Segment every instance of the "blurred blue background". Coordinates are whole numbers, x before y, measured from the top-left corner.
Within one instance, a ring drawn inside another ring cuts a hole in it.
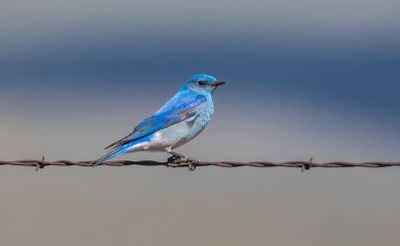
[[[1,159],[40,158],[43,154],[49,159],[94,159],[103,154],[103,147],[130,132],[136,123],[153,113],[194,73],[209,73],[228,83],[215,93],[216,113],[210,125],[199,137],[179,150],[183,153],[204,160],[260,160],[283,161],[314,157],[316,161],[348,160],[353,161],[398,161],[400,145],[400,97],[400,1],[349,0],[329,1],[316,0],[184,1],[115,1],[7,0],[0,3],[0,137]],[[106,245],[119,237],[119,244],[139,242],[143,245],[219,244],[270,243],[282,245],[335,245],[351,242],[355,245],[375,245],[385,240],[385,245],[395,245],[400,239],[395,231],[400,225],[396,210],[400,205],[400,199],[393,196],[400,186],[398,170],[313,170],[306,178],[293,170],[236,169],[232,171],[206,168],[189,175],[186,170],[128,167],[122,169],[100,168],[93,170],[46,168],[38,177],[29,171],[2,166],[0,184],[4,211],[8,211],[8,216],[0,225],[2,237],[10,246],[28,242],[32,245],[50,245],[60,240],[66,244]],[[52,231],[51,238],[35,237],[30,223]],[[150,158],[164,160],[167,155],[139,153],[122,157],[134,159]],[[16,203],[29,205],[39,211],[38,217],[18,211]],[[317,216],[310,211],[296,217],[292,211],[317,205]],[[74,227],[77,237],[67,237],[56,228]],[[298,231],[299,227],[317,230],[316,238],[310,238],[306,229]],[[265,239],[256,232],[266,227],[270,233]],[[297,231],[296,236],[286,236],[287,227]],[[244,235],[225,236],[231,231],[240,230]],[[183,231],[186,236],[171,234],[171,230]],[[197,238],[191,228],[206,236]],[[140,232],[131,234],[120,228],[131,229]],[[108,234],[96,235],[98,230],[107,230]],[[333,231],[339,236],[327,235],[325,231]],[[31,232],[16,230],[22,226]],[[270,215],[268,209],[278,211]],[[376,215],[377,210],[387,212]],[[53,210],[53,217],[46,213]]]

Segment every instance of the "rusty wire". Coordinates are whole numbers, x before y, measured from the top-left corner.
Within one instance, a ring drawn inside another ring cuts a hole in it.
[[[301,168],[302,171],[312,168],[345,168],[356,167],[371,168],[394,167],[400,167],[400,162],[359,162],[361,163],[339,161],[322,163],[314,163],[312,158],[308,161],[296,161],[280,162],[258,161],[246,162],[224,161],[208,162],[210,161],[202,161],[191,159],[177,159],[164,162],[149,160],[136,161],[124,160],[107,161],[103,163],[103,166],[109,166],[116,167],[133,165],[144,166],[151,166],[180,167],[186,167],[193,171],[197,167],[213,166],[220,167],[245,167],[243,166],[252,167],[276,167],[297,168]],[[45,161],[44,156],[41,160],[26,160],[4,161],[0,161],[0,165],[23,166],[27,166],[34,167],[38,170],[47,166],[62,166],[66,167],[69,166],[92,167],[92,161],[72,161],[68,160],[50,161]]]

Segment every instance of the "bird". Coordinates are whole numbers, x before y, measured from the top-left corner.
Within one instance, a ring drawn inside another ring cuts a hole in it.
[[[125,153],[131,153],[140,151],[161,152],[165,152],[171,155],[172,160],[187,158],[173,150],[188,142],[194,138],[204,130],[214,113],[213,94],[218,87],[226,83],[221,81],[210,75],[204,74],[195,74],[188,79],[179,89],[177,93],[168,101],[155,113],[138,124],[130,134],[123,138],[109,145],[104,149],[109,151],[104,155],[92,163],[93,166],[104,164],[104,162]]]

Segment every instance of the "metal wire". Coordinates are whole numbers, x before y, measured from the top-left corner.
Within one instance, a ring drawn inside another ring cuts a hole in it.
[[[302,170],[307,170],[311,168],[346,168],[355,167],[372,168],[395,167],[400,167],[400,162],[363,162],[359,163],[339,161],[322,163],[314,163],[312,159],[308,161],[292,161],[277,163],[279,162],[259,161],[246,162],[224,161],[209,162],[190,159],[176,159],[163,162],[148,160],[136,161],[122,160],[108,161],[103,163],[104,166],[108,166],[117,167],[133,165],[144,166],[161,166],[177,168],[178,167],[186,167],[193,171],[197,167],[213,166],[229,168],[236,167],[276,167],[297,168],[301,168]],[[47,166],[62,166],[66,167],[69,166],[92,167],[92,161],[72,161],[68,160],[50,161],[45,161],[44,157],[40,160],[26,160],[4,161],[0,161],[0,165],[23,166],[36,167],[36,171]]]

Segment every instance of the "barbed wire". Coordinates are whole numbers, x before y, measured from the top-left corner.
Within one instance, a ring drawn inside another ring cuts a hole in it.
[[[193,159],[176,159],[170,159],[165,162],[149,160],[134,161],[126,160],[117,160],[104,162],[103,166],[117,167],[134,165],[143,166],[162,166],[175,168],[182,167],[186,167],[193,171],[197,167],[203,167],[210,166],[230,168],[237,167],[257,167],[261,168],[272,167],[299,168],[303,171],[313,168],[348,168],[353,167],[372,168],[395,167],[400,167],[400,162],[358,162],[360,163],[352,162],[339,161],[320,163],[315,163],[312,158],[308,161],[295,161],[281,162],[259,161],[244,162],[228,161],[217,161],[213,162],[207,161],[201,161]],[[42,160],[26,160],[4,161],[0,161],[0,165],[22,166],[29,167],[35,167],[37,171],[47,166],[62,166],[66,167],[70,166],[89,167],[93,167],[92,161],[72,161],[68,160],[48,161],[47,162],[43,156]]]

